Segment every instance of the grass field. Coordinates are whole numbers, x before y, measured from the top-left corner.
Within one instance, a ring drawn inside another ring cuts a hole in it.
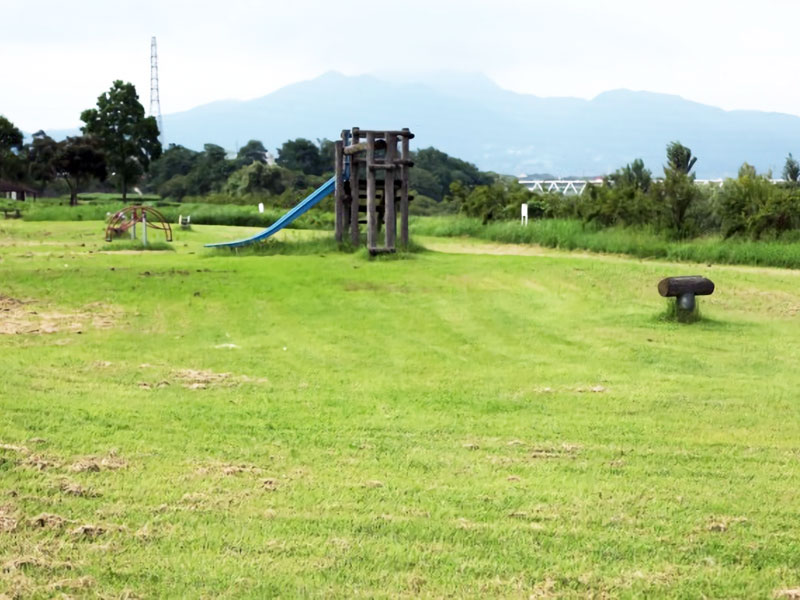
[[[800,272],[787,270],[665,263],[450,238],[416,238],[431,250],[398,261],[368,261],[361,253],[248,256],[205,251],[202,242],[239,238],[244,230],[210,225],[176,232],[175,252],[104,251],[101,222],[0,222],[0,597],[203,598],[323,597],[584,598],[638,597],[795,598],[800,594]],[[689,326],[668,321],[655,285],[662,276],[704,273],[717,283],[717,292],[700,302],[703,320]],[[287,231],[290,241],[321,234]]]

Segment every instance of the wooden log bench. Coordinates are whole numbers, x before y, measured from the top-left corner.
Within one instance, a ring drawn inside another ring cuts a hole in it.
[[[677,277],[669,277],[661,280],[658,285],[659,294],[663,297],[675,297],[677,306],[681,310],[687,312],[693,312],[696,306],[695,297],[699,295],[711,295],[715,289],[714,283],[710,280],[701,276],[679,276]]]

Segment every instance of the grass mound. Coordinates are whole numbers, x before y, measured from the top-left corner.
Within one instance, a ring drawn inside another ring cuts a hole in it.
[[[110,252],[119,251],[176,251],[172,244],[164,241],[149,242],[146,246],[141,240],[117,240],[101,246],[101,250]]]

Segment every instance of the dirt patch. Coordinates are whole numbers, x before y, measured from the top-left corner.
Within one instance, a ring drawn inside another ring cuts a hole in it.
[[[273,478],[267,478],[262,481],[263,488],[268,491],[278,491],[278,483],[277,479]]]
[[[187,389],[194,390],[202,390],[214,387],[233,387],[245,383],[265,384],[270,382],[265,378],[252,377],[245,375],[238,376],[228,372],[216,372],[211,370],[186,368],[172,371],[169,378],[155,383],[143,381],[137,383],[138,387],[145,390],[150,390],[168,387],[174,383],[178,384]],[[154,366],[144,363],[139,368],[151,368]]]
[[[800,587],[796,588],[784,589],[777,590],[772,593],[775,598],[787,600],[800,600]]]
[[[26,454],[30,452],[27,447],[19,445],[1,443],[0,446],[0,450],[3,450],[20,454]]]
[[[99,493],[83,486],[78,483],[66,480],[62,480],[59,484],[59,489],[65,494],[78,497],[99,497]]]
[[[77,527],[70,532],[71,535],[78,538],[85,538],[94,539],[100,537],[108,531],[105,527],[90,524],[86,524]]]
[[[60,529],[66,524],[70,522],[66,519],[58,515],[49,513],[42,513],[28,520],[28,525],[33,528],[56,529]]]
[[[0,506],[0,533],[6,533],[13,532],[16,528],[18,524],[18,520],[15,516],[14,510],[9,506]]]
[[[718,533],[723,533],[729,530],[731,526],[747,522],[747,518],[741,517],[722,516],[714,518],[707,524],[706,529],[708,531]]]
[[[232,385],[234,382],[231,373],[218,373],[208,370],[182,369],[173,372],[173,377],[180,381],[182,386],[188,389],[205,389],[212,385]]]
[[[53,591],[62,590],[67,590],[76,591],[89,589],[95,585],[95,580],[89,576],[83,576],[75,579],[66,579],[55,582],[49,585],[48,589]]]
[[[52,310],[34,300],[21,300],[0,294],[0,335],[51,334],[63,332],[72,333],[80,333],[89,328],[103,329],[113,327],[119,319],[120,312],[103,303],[94,303],[85,306],[83,310],[64,312]]]
[[[532,448],[531,451],[530,457],[534,459],[565,458],[571,458],[576,456],[580,450],[580,446],[573,444],[564,443],[559,446],[540,446]]]
[[[32,468],[39,471],[43,471],[49,468],[58,467],[61,465],[54,460],[41,455],[30,455],[22,463],[24,466]]]
[[[221,474],[225,476],[233,476],[243,474],[259,475],[264,470],[254,465],[242,463],[238,464],[228,463],[219,463],[213,462],[199,467],[194,471],[198,475],[205,476],[215,474]]]
[[[253,465],[248,465],[244,464],[240,465],[235,465],[231,464],[229,465],[223,465],[221,470],[224,475],[236,475],[242,473],[248,473],[257,474],[263,470]]]
[[[128,464],[125,460],[113,454],[103,457],[85,457],[78,460],[70,466],[70,470],[74,472],[97,472],[107,470],[117,470],[127,468]]]

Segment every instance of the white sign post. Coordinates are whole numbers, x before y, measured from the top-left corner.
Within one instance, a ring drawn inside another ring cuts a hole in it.
[[[521,203],[521,224],[523,225],[527,225],[528,223],[528,205],[527,203],[523,203],[522,205]]]

